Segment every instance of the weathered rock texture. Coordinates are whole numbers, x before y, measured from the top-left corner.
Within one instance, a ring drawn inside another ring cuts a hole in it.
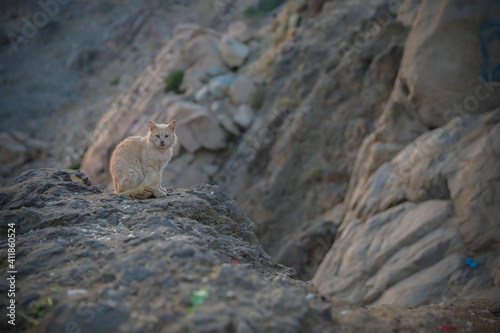
[[[488,301],[451,301],[444,304],[414,309],[392,306],[361,308],[323,300],[312,286],[293,279],[294,271],[273,262],[258,243],[253,232],[253,225],[234,201],[230,200],[218,186],[206,186],[174,190],[165,198],[137,201],[94,188],[84,174],[74,171],[40,169],[24,173],[9,187],[0,192],[0,228],[5,235],[8,223],[14,223],[16,230],[16,327],[6,324],[6,297],[2,297],[0,329],[4,332],[34,331],[45,332],[208,332],[382,332],[407,331],[434,332],[439,325],[453,325],[461,330],[494,331],[498,305]],[[7,244],[3,241],[0,248],[1,263],[7,260]],[[8,283],[2,278],[0,289],[1,295],[7,295]]]
[[[265,54],[251,69],[267,73],[267,96],[262,109],[275,111],[259,114],[236,151],[219,174],[219,180],[240,203],[258,227],[257,234],[265,249],[279,261],[295,268],[303,279],[311,278],[320,291],[359,304],[386,303],[417,305],[439,301],[444,289],[453,288],[453,294],[470,297],[479,295],[500,300],[499,224],[497,218],[499,203],[496,193],[500,191],[498,149],[498,110],[494,110],[500,103],[500,81],[497,76],[498,60],[492,60],[491,54],[499,54],[498,30],[500,7],[495,1],[465,3],[451,0],[395,3],[343,1],[326,2],[314,19],[309,19],[300,1],[291,1],[278,17],[273,31],[282,41],[281,48],[274,48],[275,62],[269,65]],[[300,25],[291,33],[286,28],[295,13],[301,16]],[[475,269],[465,265],[467,257],[479,263]]]
[[[304,21],[293,37],[284,41],[273,65],[267,65],[268,77],[266,99],[261,110],[272,110],[266,113],[260,113],[237,150],[219,174],[219,181],[240,203],[257,224],[259,238],[269,253],[277,259],[297,269],[301,278],[310,278],[335,239],[336,229],[343,217],[342,202],[346,194],[357,151],[383,111],[383,107],[392,90],[399,69],[408,30],[385,5],[371,11],[380,2],[374,1],[368,5],[350,1],[326,2],[322,12],[315,17]],[[356,28],[364,31],[374,24],[380,29],[360,47]],[[284,20],[298,10],[294,7],[297,2],[290,2]],[[264,56],[259,65],[266,66],[267,60]],[[300,250],[295,245],[298,241]],[[304,14],[304,8],[299,13]]]
[[[499,201],[495,194],[500,190],[498,179],[500,162],[498,152],[500,110],[490,111],[500,103],[500,95],[494,91],[499,86],[491,72],[482,73],[481,41],[477,34],[500,13],[500,6],[485,2],[464,6],[455,1],[436,2],[424,1],[417,14],[409,37],[396,83],[376,128],[364,141],[358,155],[345,204],[346,212],[337,238],[338,242],[326,257],[314,279],[321,291],[345,297],[355,303],[388,303],[410,305],[436,302],[446,288],[452,287],[456,295],[467,297],[480,295],[492,299],[500,300],[499,255],[500,226],[497,220]],[[465,266],[467,256],[480,263],[476,270]],[[488,52],[498,48],[487,43]],[[430,66],[437,57],[441,63]],[[342,253],[342,260],[333,259]],[[487,111],[491,112],[483,116],[476,116]],[[450,31],[444,27],[458,27]],[[434,131],[426,131],[442,125]]]

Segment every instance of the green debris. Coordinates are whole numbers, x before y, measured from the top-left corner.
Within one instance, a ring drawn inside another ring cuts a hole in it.
[[[62,290],[63,288],[62,286],[58,285],[56,286],[51,289],[53,291],[51,292],[56,292]]]
[[[20,316],[24,318],[26,320],[34,327],[38,325],[39,325],[39,320],[44,316],[46,312],[49,308],[54,306],[54,304],[52,298],[48,297],[46,298],[41,300],[32,306],[32,315],[30,316],[25,313],[21,311],[18,312]]]
[[[19,315],[29,322],[31,324],[34,326],[36,326],[40,323],[39,322],[38,320],[27,315],[23,312],[22,311],[18,311]]]
[[[192,296],[190,297],[190,301],[192,305],[192,306],[188,307],[188,312],[192,313],[196,311],[198,307],[204,303],[209,296],[209,288],[205,287],[198,290],[194,291]]]

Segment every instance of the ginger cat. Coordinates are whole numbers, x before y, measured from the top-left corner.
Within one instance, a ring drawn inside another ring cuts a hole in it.
[[[125,194],[135,199],[144,199],[151,196],[160,197],[166,196],[166,191],[161,187],[162,171],[166,166],[172,157],[172,150],[177,141],[177,137],[175,133],[176,120],[172,120],[169,124],[156,124],[149,120],[150,133],[144,137],[136,136],[127,138],[118,145],[112,155],[110,165],[110,172],[113,179],[114,191],[118,194]]]

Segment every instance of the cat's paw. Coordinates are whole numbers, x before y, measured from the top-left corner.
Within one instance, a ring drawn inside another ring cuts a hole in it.
[[[156,191],[153,193],[156,198],[165,197],[167,195],[166,192],[162,191]]]

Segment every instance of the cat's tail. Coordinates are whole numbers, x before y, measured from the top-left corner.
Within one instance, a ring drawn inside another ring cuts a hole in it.
[[[156,188],[157,184],[161,181],[161,173],[157,173],[153,178],[147,177],[136,187],[119,194],[124,194],[129,196],[133,199],[137,199],[142,200],[147,198],[151,196]]]

